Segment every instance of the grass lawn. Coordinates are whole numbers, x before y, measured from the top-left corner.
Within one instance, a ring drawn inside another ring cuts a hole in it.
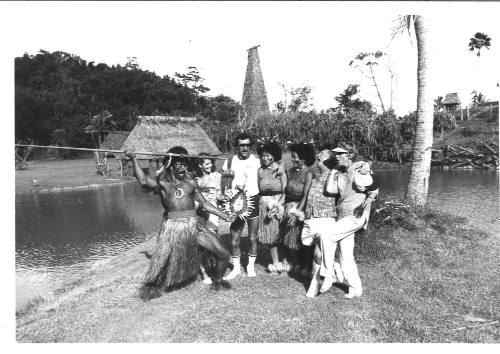
[[[28,161],[28,167],[23,170],[15,170],[15,181],[16,193],[44,190],[49,190],[55,188],[67,188],[85,186],[105,185],[125,181],[120,179],[120,173],[118,163],[113,160],[110,164],[112,169],[111,176],[107,178],[96,173],[96,166],[93,158],[88,158],[84,159],[50,160]],[[37,180],[37,185],[32,181]]]
[[[17,315],[16,337],[19,342],[387,342],[450,342],[499,343],[500,285],[499,237],[467,228],[464,220],[433,212],[423,212],[410,224],[402,221],[389,224],[375,213],[368,231],[357,236],[355,253],[364,287],[362,298],[350,300],[344,298],[345,289],[336,287],[314,299],[304,297],[309,280],[284,274],[272,275],[265,272],[269,253],[260,248],[256,278],[239,277],[232,281],[232,289],[215,292],[198,280],[149,302],[142,302],[137,296],[137,290],[149,262],[142,251],[153,251],[154,240],[150,240],[111,260],[96,264],[78,280],[68,284],[51,298],[35,300]],[[229,244],[226,223],[220,230]],[[248,245],[243,237],[242,247],[245,251]]]

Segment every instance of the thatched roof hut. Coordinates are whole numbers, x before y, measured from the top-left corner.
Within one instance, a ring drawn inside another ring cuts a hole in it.
[[[201,127],[196,122],[196,118],[180,117],[154,116],[139,116],[137,124],[130,133],[120,150],[129,150],[138,152],[164,153],[174,146],[181,146],[187,149],[189,154],[196,155],[202,152],[212,155],[219,155],[221,153],[215,144],[207,135]],[[136,159],[149,160],[155,158],[150,155],[144,155],[138,154]],[[121,153],[117,158],[124,157]]]
[[[457,93],[447,93],[442,103],[447,109],[456,109],[458,105],[459,108],[461,104],[461,102]]]
[[[119,150],[121,150],[121,148],[123,144],[126,140],[130,133],[130,131],[112,131],[108,133],[100,147],[100,149]],[[115,156],[115,154],[111,153],[106,153],[106,156],[110,157],[111,156]]]

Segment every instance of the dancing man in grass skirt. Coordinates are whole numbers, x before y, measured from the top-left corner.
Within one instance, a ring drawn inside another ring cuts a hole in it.
[[[200,264],[200,258],[198,254],[198,246],[205,248],[216,256],[216,274],[212,287],[217,290],[222,287],[229,288],[229,284],[221,280],[226,270],[230,254],[215,233],[208,229],[204,224],[199,222],[195,209],[195,198],[205,210],[227,221],[233,221],[235,217],[227,215],[208,202],[200,192],[197,182],[187,170],[187,158],[176,156],[164,157],[162,172],[155,178],[146,176],[137,162],[135,152],[125,151],[126,156],[132,160],[136,178],[146,191],[155,191],[160,195],[162,204],[165,210],[164,217],[157,239],[156,247],[152,255],[149,267],[145,277],[144,283],[140,290],[140,298],[147,300],[161,296],[161,290],[168,290],[183,283],[197,275]],[[187,150],[182,147],[173,147],[167,152],[177,154],[187,154]]]

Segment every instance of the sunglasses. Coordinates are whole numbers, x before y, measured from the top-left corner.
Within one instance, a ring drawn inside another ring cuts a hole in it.
[[[252,145],[250,144],[240,144],[237,146],[242,147],[249,147]]]

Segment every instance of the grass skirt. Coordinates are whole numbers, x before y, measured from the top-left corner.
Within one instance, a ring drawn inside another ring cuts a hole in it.
[[[268,208],[269,204],[272,200],[276,201],[280,199],[280,195],[276,195],[272,196],[261,196],[260,202],[259,225],[258,238],[260,242],[264,244],[271,245],[278,243],[280,239],[280,219],[276,215],[271,218],[267,217]]]
[[[199,224],[196,216],[183,218],[163,220],[157,239],[157,244],[152,256],[149,267],[145,277],[145,283],[162,289],[166,289],[172,286],[183,282],[191,278],[196,275],[199,268],[198,243]]]
[[[299,202],[286,202],[284,205],[284,214],[283,221],[280,227],[280,233],[283,240],[283,244],[288,248],[295,250],[299,250],[301,243],[301,233],[303,225],[303,221],[295,220],[295,224],[291,226],[287,225],[288,221],[290,217],[289,213],[290,209],[298,207]]]

